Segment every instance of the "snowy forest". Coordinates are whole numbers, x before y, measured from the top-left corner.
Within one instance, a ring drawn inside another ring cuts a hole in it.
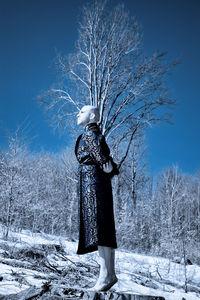
[[[113,188],[118,246],[122,248],[142,253],[159,255],[170,258],[186,256],[195,263],[200,264],[199,246],[200,232],[200,174],[192,175],[182,173],[177,166],[169,166],[154,178],[149,175],[145,166],[136,161],[136,155],[133,159],[134,153],[130,153],[131,157],[124,164],[119,175],[113,178]],[[73,148],[68,148],[57,154],[43,152],[39,153],[29,153],[24,143],[16,132],[9,140],[9,151],[1,152],[0,161],[0,202],[1,208],[0,221],[4,226],[4,237],[8,238],[10,228],[19,232],[23,229],[28,229],[33,232],[42,232],[57,235],[61,235],[72,241],[77,240],[78,222],[78,192],[77,172],[78,168]]]
[[[0,291],[1,299],[47,299],[68,299],[75,296],[78,300],[81,296],[80,288],[88,287],[95,278],[97,273],[98,258],[95,253],[77,257],[76,252],[78,237],[78,198],[77,163],[72,146],[56,154],[47,152],[31,153],[17,129],[14,135],[9,137],[9,146],[7,151],[1,151],[0,160],[0,230],[1,234],[0,245]],[[200,216],[200,174],[192,175],[182,173],[177,166],[168,167],[155,177],[149,176],[144,157],[144,150],[140,141],[137,148],[137,155],[131,151],[119,174],[112,179],[118,250],[116,254],[116,269],[120,284],[110,291],[110,295],[133,298],[128,294],[163,296],[156,298],[143,298],[146,299],[186,300],[198,299],[199,292],[200,236],[199,220]],[[83,299],[94,299],[90,295]]]
[[[7,268],[6,264],[24,269],[9,269],[9,275],[0,275],[0,293],[5,280],[15,276],[15,281],[32,287],[39,284],[40,288],[33,298],[25,298],[24,293],[20,299],[33,299],[42,293],[46,293],[54,282],[52,298],[36,298],[40,299],[62,299],[53,297],[60,291],[60,286],[67,283],[73,287],[82,279],[82,288],[91,281],[88,274],[96,275],[96,258],[77,258],[75,252],[78,236],[78,164],[74,152],[74,145],[79,132],[76,125],[76,115],[84,105],[92,105],[98,108],[100,115],[98,124],[111,150],[111,154],[119,169],[119,175],[112,178],[114,210],[118,248],[117,257],[117,272],[120,280],[119,291],[127,291],[127,286],[122,287],[128,275],[132,288],[133,283],[140,285],[140,293],[149,293],[156,290],[172,293],[167,299],[197,299],[200,291],[199,280],[200,250],[200,171],[195,174],[184,174],[177,165],[170,165],[154,176],[148,172],[148,146],[145,139],[147,131],[163,122],[172,122],[171,112],[176,106],[175,96],[171,94],[167,86],[168,78],[178,61],[168,61],[166,52],[155,51],[148,57],[143,54],[141,28],[135,18],[129,15],[123,4],[108,9],[108,1],[93,1],[83,6],[78,31],[78,37],[72,54],[64,54],[56,53],[55,64],[57,78],[50,88],[44,86],[44,90],[38,97],[38,103],[48,118],[50,127],[56,132],[67,133],[73,142],[57,153],[31,151],[22,127],[18,127],[14,133],[8,135],[7,150],[0,149],[0,229],[1,235],[0,250],[1,268]],[[39,283],[23,277],[28,268],[38,272]],[[185,298],[173,298],[174,288],[180,289]],[[191,298],[184,296],[187,292],[195,293]],[[159,257],[159,262],[150,256]],[[34,235],[37,243],[33,244]],[[24,240],[30,244],[23,245]],[[151,291],[143,289],[150,287]]]

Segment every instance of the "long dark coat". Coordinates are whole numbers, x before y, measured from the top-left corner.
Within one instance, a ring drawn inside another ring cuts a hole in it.
[[[113,201],[111,181],[111,177],[116,174],[118,174],[118,170],[110,155],[110,151],[107,145],[104,137],[101,133],[96,123],[92,123],[87,125],[83,134],[79,136],[76,142],[75,151],[76,156],[79,163],[79,241],[77,254],[83,254],[97,250],[99,245],[117,248],[114,219],[113,206]],[[113,166],[113,170],[110,174],[103,172],[102,165],[109,160],[111,160]]]

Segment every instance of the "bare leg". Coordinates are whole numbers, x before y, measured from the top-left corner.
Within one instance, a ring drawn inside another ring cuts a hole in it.
[[[95,286],[94,287],[95,290],[104,290],[104,288],[111,286],[118,281],[115,273],[115,251],[113,248],[104,246],[98,246],[98,250],[100,259],[100,270],[99,277]]]

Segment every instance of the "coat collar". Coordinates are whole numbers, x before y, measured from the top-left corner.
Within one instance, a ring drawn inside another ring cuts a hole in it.
[[[86,125],[85,128],[86,133],[88,131],[90,131],[95,130],[100,128],[98,127],[97,123],[90,123]]]

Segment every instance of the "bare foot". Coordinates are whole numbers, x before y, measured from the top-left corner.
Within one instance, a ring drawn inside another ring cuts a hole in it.
[[[98,279],[98,280],[94,287],[93,287],[88,290],[95,291],[108,291],[118,280],[118,279],[115,274],[114,276],[113,276],[109,278],[103,279],[105,280]]]

